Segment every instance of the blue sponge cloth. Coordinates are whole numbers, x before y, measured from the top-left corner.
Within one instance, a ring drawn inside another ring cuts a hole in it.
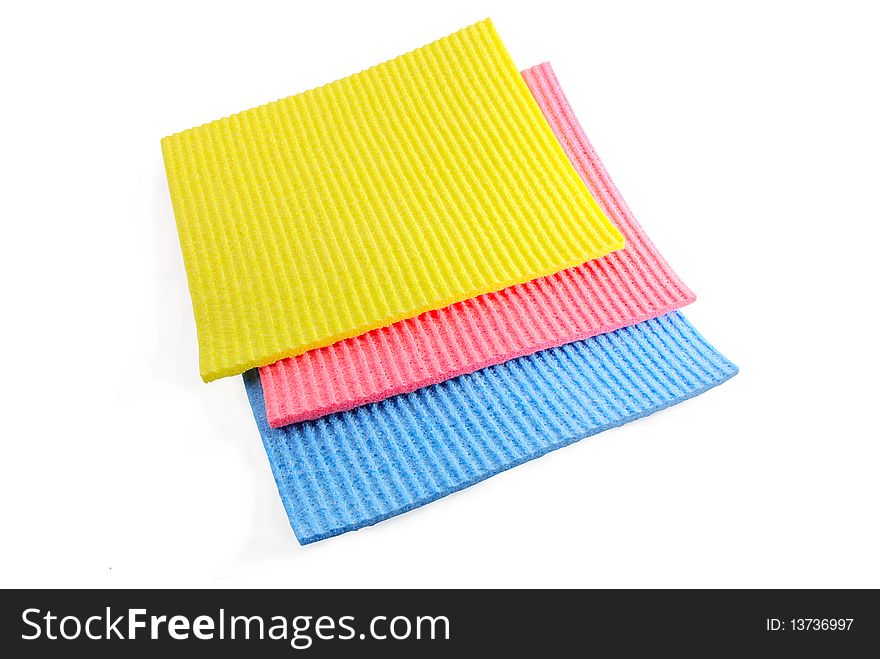
[[[708,344],[679,311],[626,328],[519,358],[373,404],[276,429],[269,427],[258,371],[244,373],[247,391],[281,497],[298,541],[305,544],[367,526],[427,503],[585,437],[647,415],[710,389],[736,374],[739,369]]]

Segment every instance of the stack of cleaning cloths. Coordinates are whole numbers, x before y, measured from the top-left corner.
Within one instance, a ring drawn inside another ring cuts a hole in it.
[[[206,381],[241,373],[281,497],[298,540],[305,544],[369,525],[433,500],[560,447],[692,397],[731,378],[738,369],[707,343],[677,309],[695,300],[635,220],[581,128],[548,63],[519,73],[488,19],[403,56],[331,84],[165,138],[161,143],[198,329],[201,375]]]

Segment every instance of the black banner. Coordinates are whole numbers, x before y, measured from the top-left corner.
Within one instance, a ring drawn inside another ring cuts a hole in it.
[[[712,656],[721,651],[757,651],[845,656],[880,647],[880,602],[877,591],[807,590],[779,591],[738,590],[734,591],[557,591],[535,590],[481,591],[441,590],[328,591],[250,590],[167,591],[163,590],[9,590],[0,592],[0,648],[5,656],[61,656],[80,651],[91,657],[145,656],[192,657],[194,651],[230,650],[241,656],[290,657],[380,653],[384,656],[444,656],[463,651],[511,652],[518,656],[600,652],[618,655],[644,654],[646,649],[666,654]]]

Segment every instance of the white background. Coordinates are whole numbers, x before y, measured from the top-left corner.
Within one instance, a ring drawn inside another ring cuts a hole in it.
[[[702,2],[444,2],[191,3],[73,3],[4,5],[0,18],[2,226],[2,415],[0,419],[0,586],[603,586],[880,587],[880,466],[877,256],[880,125],[878,17],[869,3],[739,2],[724,10]],[[741,370],[739,377],[697,399],[543,457],[433,504],[370,528],[301,548],[288,525],[239,377],[203,385],[198,376],[196,335],[158,140],[167,134],[334,80],[434,40],[490,15],[520,68],[550,59],[588,134],[637,217],[699,298],[686,314]]]

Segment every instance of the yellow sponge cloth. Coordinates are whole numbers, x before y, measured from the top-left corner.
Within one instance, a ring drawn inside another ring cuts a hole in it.
[[[469,298],[557,272],[624,247],[623,237],[601,212],[562,149],[488,19],[403,56],[331,84],[167,137],[162,142],[167,176],[190,287],[199,339],[201,375],[206,382],[289,357]]]

